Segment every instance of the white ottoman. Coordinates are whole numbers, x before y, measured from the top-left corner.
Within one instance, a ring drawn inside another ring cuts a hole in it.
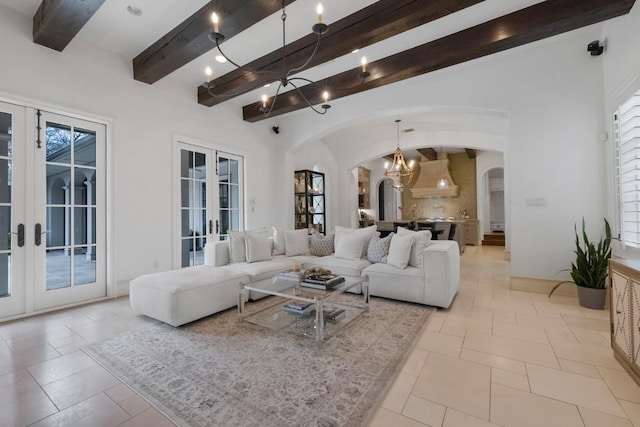
[[[236,306],[238,302],[239,288],[240,283],[249,283],[249,276],[244,273],[223,268],[203,265],[164,272],[144,275],[132,280],[130,284],[130,304],[133,311],[161,321],[174,326],[178,326]]]

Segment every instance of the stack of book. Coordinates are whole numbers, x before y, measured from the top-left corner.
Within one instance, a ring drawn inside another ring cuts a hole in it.
[[[307,277],[300,285],[311,288],[326,290],[335,288],[339,284],[345,281],[344,277],[331,274],[325,274],[321,275],[316,275]]]
[[[298,314],[306,314],[310,312],[310,311],[314,309],[314,304],[310,302],[307,302],[295,300],[292,300],[285,304],[283,308],[287,311]]]
[[[288,271],[284,271],[277,274],[278,279],[288,281],[295,282],[299,282],[301,273],[299,270],[298,272],[291,270],[286,270]]]
[[[346,313],[344,309],[327,307],[323,309],[323,316],[324,320],[331,323],[335,323],[339,321],[345,317]],[[309,312],[309,316],[312,317],[315,315],[315,308]]]

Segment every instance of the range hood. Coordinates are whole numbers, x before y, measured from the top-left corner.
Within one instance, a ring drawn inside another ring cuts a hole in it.
[[[423,161],[419,162],[420,166],[420,170],[419,175],[413,187],[410,189],[412,198],[448,197],[457,197],[459,194],[459,188],[452,180],[449,170],[449,159],[445,157],[437,160]],[[448,181],[449,185],[447,189],[438,189],[437,182],[443,177]]]

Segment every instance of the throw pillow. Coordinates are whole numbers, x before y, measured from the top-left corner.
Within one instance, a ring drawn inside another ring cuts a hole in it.
[[[321,256],[326,256],[331,255],[334,251],[334,234],[332,233],[326,236],[316,233],[315,233],[310,236],[309,243],[309,251],[310,255]]]
[[[335,250],[335,257],[340,258],[346,259],[355,260],[361,259],[362,255],[362,250],[364,243],[363,237],[355,234],[343,234],[343,235],[337,244]]]
[[[361,239],[363,243],[361,257],[359,258],[366,258],[367,254],[367,250],[370,239],[374,236],[377,230],[377,226],[373,225],[365,228],[355,229],[338,226],[335,227],[335,247],[337,248],[340,240],[342,236],[352,234],[357,236]]]
[[[246,262],[246,254],[245,233],[236,231],[228,231],[230,254],[230,262],[233,263]]]
[[[273,235],[273,244],[274,246],[273,251],[273,255],[281,255],[285,254],[285,239],[284,230],[276,227],[272,225]]]
[[[399,269],[404,269],[408,265],[411,253],[411,248],[416,236],[411,234],[403,235],[395,234],[391,240],[389,251],[387,258],[387,263]]]
[[[410,266],[421,268],[423,263],[423,252],[426,247],[431,243],[431,238],[432,236],[431,231],[427,230],[415,231],[409,230],[402,227],[398,227],[397,232],[400,235],[408,235],[410,234],[415,235],[415,239],[411,249],[411,254],[409,262]]]
[[[287,257],[299,255],[307,255],[309,251],[309,244],[308,229],[300,229],[296,230],[285,231],[285,253]]]
[[[379,263],[383,262],[383,258],[388,255],[391,239],[394,233],[390,233],[387,237],[381,238],[377,236],[371,239],[368,246],[367,253],[367,259],[372,263]]]
[[[248,263],[267,260],[271,260],[271,243],[269,238],[264,233],[256,232],[246,232],[246,259]]]

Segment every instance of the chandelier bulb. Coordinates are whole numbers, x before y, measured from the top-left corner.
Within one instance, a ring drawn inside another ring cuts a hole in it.
[[[366,73],[367,71],[367,59],[364,55],[361,59],[361,71],[362,73]]]
[[[207,66],[205,69],[205,73],[207,78],[206,82],[211,82],[211,81],[213,77],[213,72],[211,67]]]
[[[316,10],[318,21],[318,23],[322,23],[323,17],[323,7],[321,3],[318,3]]]
[[[213,12],[211,15],[211,20],[213,24],[213,29],[214,33],[219,33],[219,18],[216,12]]]
[[[265,111],[266,110],[266,106],[268,98],[266,94],[263,94],[261,98],[262,106],[261,110]]]

